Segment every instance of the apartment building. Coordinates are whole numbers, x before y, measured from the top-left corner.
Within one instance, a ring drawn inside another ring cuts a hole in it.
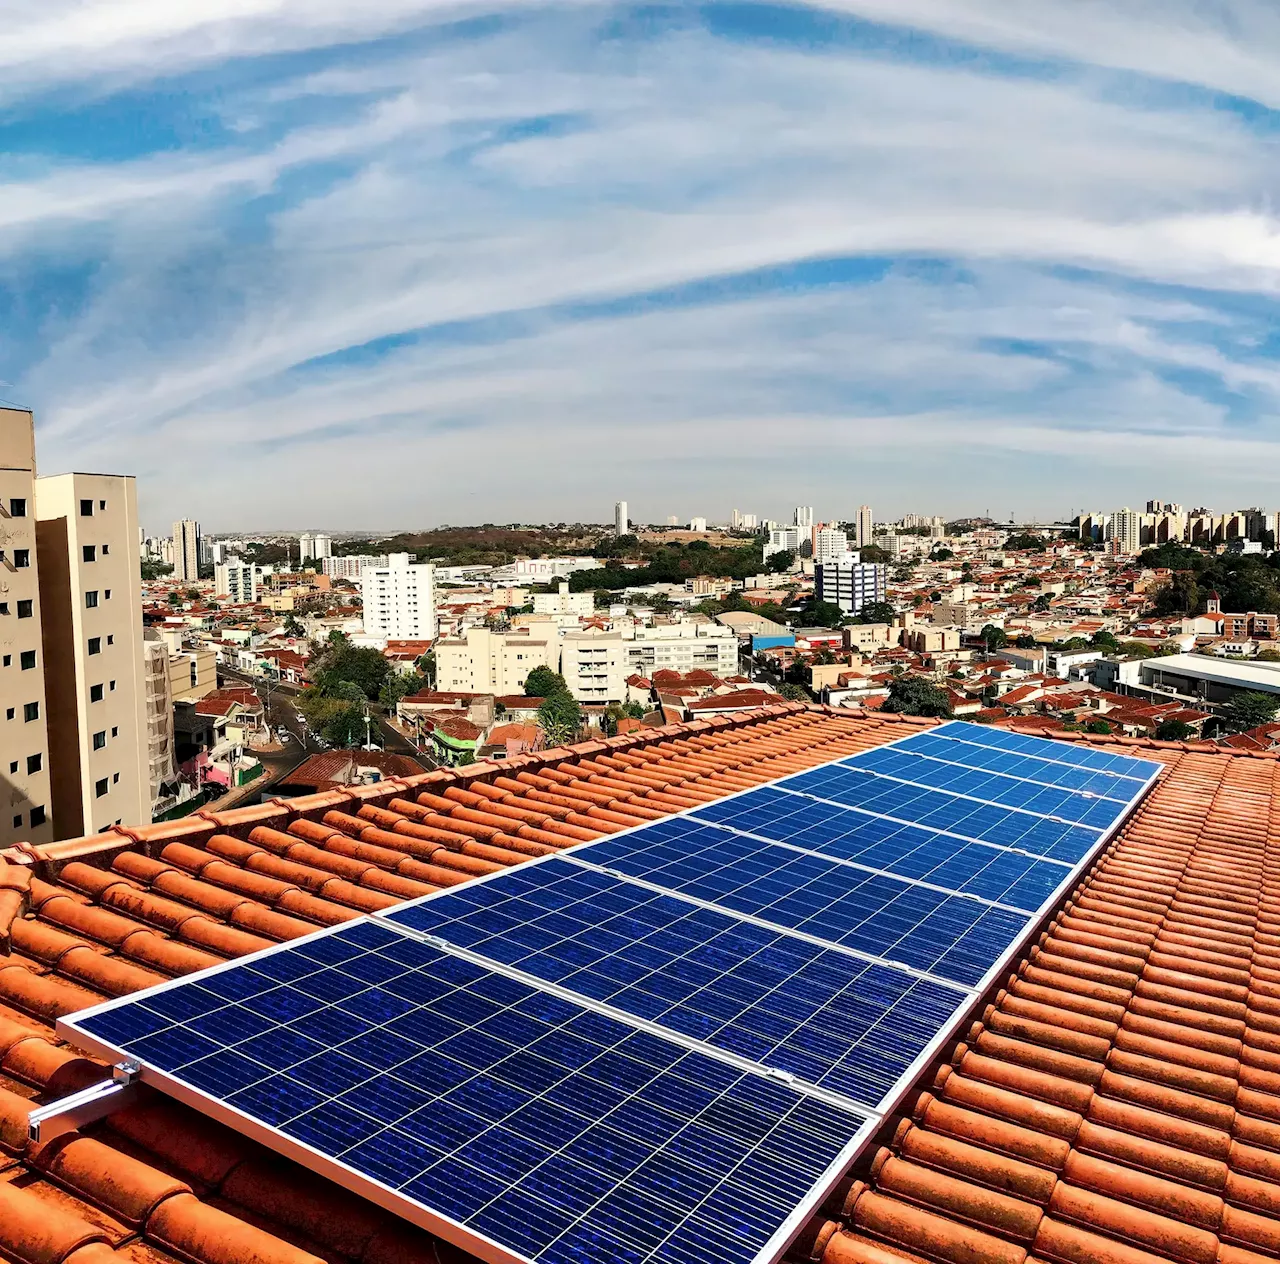
[[[200,544],[200,525],[194,520],[176,520],[173,526],[173,577],[175,581],[195,581],[199,578]]]
[[[738,670],[738,638],[732,628],[720,625],[689,622],[636,628],[631,638],[624,638],[623,645],[627,662],[626,675],[638,674],[648,678],[657,670],[671,670],[683,673],[696,669],[703,669],[722,677],[734,675]]]
[[[34,426],[30,411],[0,407],[0,704],[4,718],[0,722],[0,847],[24,840],[34,843],[53,841],[52,804],[42,635],[43,623],[36,557]]]
[[[359,574],[363,605],[363,626],[366,636],[382,640],[434,640],[438,632],[434,607],[434,567],[429,564],[413,564],[409,553],[389,554],[387,566],[367,568]]]
[[[172,785],[176,777],[174,753],[174,717],[172,696],[170,692],[170,660],[167,642],[154,631],[146,630],[143,639],[145,694],[144,706],[147,731],[148,783],[150,800],[148,818],[154,817],[164,795],[166,784]]]
[[[816,563],[826,563],[835,561],[849,552],[850,544],[847,532],[831,526],[823,526],[813,531],[813,558]]]
[[[591,592],[571,593],[567,582],[561,582],[556,593],[533,594],[532,598],[533,612],[539,614],[590,616],[594,611],[594,596]]]
[[[136,483],[132,476],[73,473],[36,479],[36,523],[51,772],[51,804],[56,838],[73,837],[150,819],[151,801],[146,703],[147,689],[141,604]]]
[[[303,533],[299,539],[299,565],[311,559],[322,561],[331,556],[332,548],[332,541],[330,535],[323,533]]]
[[[327,556],[323,559],[323,573],[332,579],[345,579],[358,581],[363,571],[368,568],[386,568],[389,563],[387,555],[350,555],[341,557]]]
[[[217,689],[216,653],[211,649],[180,649],[168,654],[168,688],[173,701],[198,701]]]
[[[591,628],[565,634],[561,641],[560,670],[573,697],[581,702],[608,704],[625,700],[627,696],[626,678],[630,672],[630,660],[627,652],[628,644],[620,633]]]
[[[863,505],[858,508],[855,525],[854,546],[859,549],[867,547],[873,544],[873,533],[874,525],[872,509],[867,505]]]
[[[443,692],[478,693],[501,695],[522,693],[527,676],[535,667],[544,666],[559,670],[559,646],[553,629],[542,635],[525,630],[502,633],[482,627],[471,627],[459,638],[441,638],[435,642],[437,689]]]
[[[215,596],[227,599],[235,603],[256,603],[259,599],[263,574],[262,568],[238,558],[231,558],[215,567]]]
[[[856,614],[868,604],[886,601],[887,596],[888,568],[882,564],[861,562],[859,553],[846,553],[841,556],[818,563],[815,567],[815,589],[818,600],[834,604],[847,613]]]

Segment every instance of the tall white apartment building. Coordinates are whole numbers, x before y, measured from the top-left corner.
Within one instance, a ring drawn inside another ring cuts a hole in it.
[[[1112,513],[1108,531],[1107,539],[1115,543],[1120,552],[1134,554],[1140,552],[1142,544],[1142,523],[1143,515],[1126,507]]]
[[[259,599],[263,573],[262,568],[239,558],[230,558],[215,567],[215,597],[225,598],[237,604],[256,603]]]
[[[332,550],[332,544],[331,537],[324,533],[303,533],[299,539],[299,565],[309,560],[323,560],[331,556]]]
[[[813,556],[815,563],[834,561],[849,552],[849,540],[845,531],[828,526],[820,528],[814,532],[813,541],[814,545]]]
[[[173,578],[177,581],[194,581],[198,579],[200,552],[200,525],[194,520],[175,521],[173,528]]]
[[[805,533],[811,532],[814,524],[814,510],[812,506],[797,506],[794,511],[793,523]]]
[[[614,530],[615,536],[622,536],[629,533],[628,504],[624,499],[615,503]]]
[[[532,594],[533,613],[538,614],[588,616],[594,612],[594,594],[590,592],[571,593],[567,582],[560,582],[557,592]]]
[[[722,625],[689,622],[636,628],[632,637],[623,640],[622,645],[627,664],[627,675],[638,674],[650,679],[655,671],[672,670],[684,673],[697,669],[707,670],[720,677],[735,675],[738,670],[738,639],[733,629]]]
[[[815,593],[817,600],[837,605],[845,613],[856,614],[868,603],[886,601],[888,569],[884,564],[862,563],[858,553],[849,552],[839,558],[815,564]]]
[[[323,560],[323,573],[331,578],[340,579],[358,580],[365,568],[384,568],[388,566],[388,557],[384,555],[351,555],[342,557],[326,556]]]
[[[807,533],[797,526],[775,527],[770,529],[768,540],[763,547],[763,558],[767,561],[769,557],[776,553],[788,551],[798,554],[800,550],[802,541]]]
[[[627,643],[619,632],[605,632],[592,628],[564,633],[560,643],[560,671],[573,697],[582,702],[606,704],[625,700],[627,692],[626,682],[630,661],[626,652]]]
[[[0,712],[0,847],[20,841],[47,842],[54,840],[50,772],[52,757],[48,742],[45,659],[42,636],[44,616],[38,582],[33,418],[29,411],[0,407]]]
[[[365,635],[380,639],[413,640],[434,640],[438,632],[434,608],[434,567],[430,564],[414,564],[409,553],[389,554],[386,566],[365,568],[360,574],[363,608],[363,623]]]
[[[873,542],[873,515],[871,507],[867,505],[863,505],[858,508],[855,523],[854,546],[859,549],[870,546]]]
[[[146,712],[147,676],[143,642],[136,484],[132,476],[74,473],[36,479],[36,511],[50,751],[52,808],[56,838],[66,838],[99,832],[117,824],[145,824],[151,818],[151,766]]]
[[[688,530],[692,532],[707,532],[707,521],[706,517],[696,516],[690,518],[688,524]]]
[[[460,638],[442,638],[436,642],[437,688],[443,692],[491,693],[500,696],[522,692],[528,675],[535,667],[544,666],[556,669],[559,661],[559,648],[553,628],[545,634],[529,631],[498,632],[482,627],[469,627]]]

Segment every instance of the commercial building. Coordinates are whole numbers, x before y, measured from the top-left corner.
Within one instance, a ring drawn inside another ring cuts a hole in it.
[[[628,508],[627,502],[623,500],[615,503],[614,529],[615,536],[622,536],[628,533],[629,529]]]
[[[146,668],[143,644],[136,483],[132,476],[75,473],[36,479],[36,516],[51,773],[51,803],[56,837],[66,838],[150,819],[151,793]]]
[[[50,765],[45,698],[45,658],[42,640],[43,614],[38,580],[36,539],[34,431],[31,413],[23,410],[0,407],[0,696],[0,847],[19,841],[52,842]]]
[[[780,552],[791,552],[798,555],[805,534],[797,525],[787,527],[774,527],[769,530],[768,539],[763,547],[763,558],[767,561],[770,556]]]
[[[861,562],[859,553],[849,551],[841,557],[815,564],[815,592],[818,600],[834,604],[847,613],[856,614],[869,603],[886,601],[887,595],[888,567],[882,564]]]
[[[503,695],[522,693],[528,675],[536,667],[545,666],[557,670],[559,663],[559,648],[553,629],[548,629],[548,636],[524,630],[503,633],[480,627],[471,627],[460,638],[440,638],[435,645],[437,689],[444,692]]]
[[[174,580],[184,582],[197,580],[199,576],[200,544],[200,525],[194,520],[176,520],[173,526],[173,553],[172,560]]]
[[[389,640],[434,640],[437,628],[434,607],[434,569],[430,563],[415,564],[408,553],[389,554],[387,566],[365,568],[360,576],[363,607],[363,626],[366,636]]]
[[[227,599],[238,604],[258,602],[263,572],[260,567],[238,558],[232,558],[215,567],[215,596]]]

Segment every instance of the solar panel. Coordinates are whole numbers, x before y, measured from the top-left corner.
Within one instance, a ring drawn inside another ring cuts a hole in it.
[[[859,1105],[874,1109],[936,1036],[940,1026],[969,995],[943,978],[930,978],[819,944],[563,859],[553,859],[386,912],[386,918],[644,1020],[853,1099]]]
[[[64,1037],[112,1058],[136,1059],[148,1081],[486,1259],[556,1264],[769,1264],[778,1257],[860,1147],[1158,775],[1159,764],[955,722],[645,825],[59,1020]]]
[[[776,1256],[846,1165],[874,1117],[513,978],[384,922],[365,919],[62,1020],[63,1033],[83,1046],[141,1062],[145,1079],[469,1250],[555,1264],[613,1261],[700,1264],[711,1259],[743,1264]]]

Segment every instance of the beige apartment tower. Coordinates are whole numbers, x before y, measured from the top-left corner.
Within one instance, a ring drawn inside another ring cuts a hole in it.
[[[74,473],[36,479],[35,492],[51,774],[52,811],[57,839],[97,833],[116,824],[135,825],[151,820],[151,783],[146,710],[147,685],[141,607],[138,516],[135,479],[131,476]]]
[[[54,839],[47,720],[41,598],[38,585],[35,494],[34,427],[31,411],[0,407],[0,847],[23,841],[39,844]]]
[[[200,527],[195,520],[182,520],[174,522],[173,531],[173,580],[191,582],[198,580]]]

